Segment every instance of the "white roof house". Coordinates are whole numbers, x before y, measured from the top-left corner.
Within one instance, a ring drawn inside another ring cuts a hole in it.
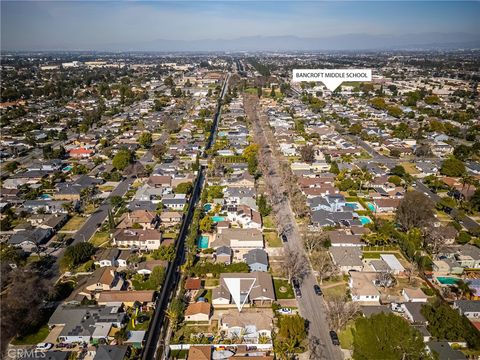
[[[398,274],[405,271],[405,269],[398,260],[395,255],[391,254],[381,254],[380,256],[383,261],[387,264],[394,274]]]

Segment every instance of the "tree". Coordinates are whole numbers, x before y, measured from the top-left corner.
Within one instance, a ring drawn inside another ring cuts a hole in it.
[[[331,164],[330,169],[329,171],[334,174],[337,175],[340,173],[339,167],[336,161],[333,161]]]
[[[122,197],[117,195],[110,197],[110,203],[114,209],[116,209],[121,207],[124,205],[124,201]]]
[[[144,148],[149,148],[151,145],[153,140],[152,139],[152,134],[149,132],[143,132],[140,136],[138,140],[139,144]]]
[[[94,255],[95,251],[95,247],[91,243],[87,242],[81,242],[74,245],[67,247],[61,261],[62,266],[68,269],[72,269],[76,266],[90,259],[92,255]]]
[[[359,123],[354,123],[356,124],[352,124],[349,129],[349,132],[354,135],[359,135],[363,129],[361,124]]]
[[[463,175],[466,171],[464,163],[460,160],[453,157],[451,157],[443,161],[440,171],[443,175],[454,177],[459,177]]]
[[[175,259],[176,252],[174,244],[171,244],[167,246],[161,246],[152,253],[152,257],[156,260],[174,261],[172,260]]]
[[[428,157],[433,155],[430,145],[426,144],[421,144],[416,147],[414,152],[417,157]]]
[[[396,281],[394,277],[390,272],[386,271],[381,271],[376,273],[376,280],[379,285],[380,286],[384,288],[391,287],[395,285]]]
[[[255,175],[257,169],[258,163],[257,156],[259,148],[259,144],[251,144],[245,148],[242,154],[245,159],[246,159],[248,166],[248,171],[250,175]]]
[[[325,345],[318,337],[314,336],[310,336],[309,339],[309,360],[325,359]]]
[[[305,162],[309,163],[313,163],[313,162],[315,159],[315,151],[313,146],[311,145],[304,145],[300,150],[301,159]]]
[[[12,161],[4,165],[4,170],[10,173],[12,173],[18,168],[19,164],[17,161]]]
[[[423,228],[430,224],[434,221],[434,203],[424,194],[417,191],[408,191],[399,204],[396,215],[396,220],[404,230],[409,230],[415,227],[418,228]]]
[[[328,323],[329,321],[330,328],[336,331],[342,330],[345,328],[349,321],[353,320],[360,312],[360,307],[357,302],[348,301],[343,297],[337,296],[332,298],[325,302],[326,306],[327,316]]]
[[[117,169],[121,171],[123,171],[129,164],[133,163],[134,159],[134,156],[132,152],[127,149],[120,149],[115,155],[112,160],[112,165]]]
[[[426,232],[425,241],[425,246],[433,255],[437,255],[448,244],[448,240],[445,235],[444,227],[440,226],[441,227],[430,226]]]
[[[211,232],[213,227],[213,221],[211,217],[210,216],[206,216],[202,218],[199,223],[199,227],[200,231],[205,232]]]
[[[175,298],[175,300],[174,298],[170,304],[170,305],[166,311],[166,314],[170,322],[170,325],[173,330],[176,330],[178,324],[181,320],[184,312],[185,305],[183,301],[181,299]]]
[[[149,281],[152,288],[155,289],[159,289],[162,284],[163,284],[165,276],[165,268],[161,266],[155,266],[152,270],[152,272],[149,277],[148,281]]]
[[[314,250],[315,251],[321,250],[328,241],[328,236],[325,232],[321,231],[317,232],[307,231],[305,231],[302,235],[303,244],[305,249],[310,256]]]
[[[296,281],[301,282],[306,275],[307,275],[309,271],[309,267],[308,262],[305,255],[301,254],[299,250],[293,248],[289,245],[284,246],[284,259],[283,263],[286,274],[290,283],[295,280]]]
[[[165,144],[156,144],[152,146],[151,151],[153,155],[153,156],[160,160],[162,159],[167,149]]]
[[[271,206],[268,205],[266,197],[265,198],[264,194],[261,194],[259,198],[257,200],[257,205],[260,213],[262,217],[265,217],[269,215],[272,209]]]
[[[367,317],[359,317],[355,322],[355,327],[353,331],[353,358],[357,360],[385,359],[412,360],[421,360],[430,358],[426,352],[423,337],[419,331],[409,325],[406,320],[394,314],[389,314],[381,313]]]
[[[177,185],[177,186],[175,189],[175,193],[182,194],[190,194],[193,188],[193,184],[190,182],[185,182]]]
[[[35,271],[27,271],[16,269],[10,275],[10,284],[8,289],[2,297],[2,310],[0,314],[1,324],[1,351],[3,352],[11,339],[14,337],[21,337],[36,332],[41,325],[45,315],[45,304],[48,296],[52,289],[51,283],[43,278]]]
[[[480,333],[465,316],[460,315],[457,310],[455,310],[448,305],[439,301],[435,303],[424,305],[421,310],[422,313],[428,321],[428,330],[432,335],[440,340],[455,341],[466,341],[469,347],[476,349],[480,349]]]
[[[278,332],[276,335],[274,343],[278,343],[277,345],[278,353],[286,359],[291,359],[291,355],[296,352],[296,350],[300,348],[301,344],[307,335],[305,323],[305,319],[298,315],[283,315],[279,317],[278,324]]]

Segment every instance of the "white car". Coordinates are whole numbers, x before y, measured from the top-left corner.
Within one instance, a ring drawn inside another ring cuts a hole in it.
[[[46,351],[52,348],[53,346],[53,344],[51,343],[38,343],[36,346],[36,350],[42,351]]]
[[[287,308],[282,308],[277,311],[277,312],[283,315],[291,315],[293,313],[291,309]]]

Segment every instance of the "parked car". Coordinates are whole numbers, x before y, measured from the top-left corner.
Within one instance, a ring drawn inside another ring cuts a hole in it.
[[[295,287],[294,289],[295,295],[297,298],[301,298],[302,296],[301,290],[299,288]]]
[[[283,242],[288,242],[288,239],[286,235],[284,234],[282,234],[281,237]]]
[[[319,285],[315,284],[313,287],[316,295],[320,296],[324,294],[323,293]]]
[[[51,343],[38,343],[36,346],[36,350],[41,351],[46,351],[52,348],[53,346],[53,344]]]
[[[402,304],[392,303],[391,304],[391,310],[395,312],[403,313],[404,311],[404,310],[401,305]]]
[[[278,310],[277,311],[277,312],[283,315],[290,315],[294,312],[290,309],[288,308],[282,308]]]
[[[332,342],[333,345],[338,346],[340,345],[340,343],[337,333],[333,330],[332,330],[329,332]]]

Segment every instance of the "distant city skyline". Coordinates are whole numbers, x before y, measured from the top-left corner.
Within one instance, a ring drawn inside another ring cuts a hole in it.
[[[1,1],[1,50],[138,50],[156,51],[207,50],[283,50],[302,49],[311,50],[397,48],[421,46],[440,47],[478,47],[480,43],[480,2],[406,1],[357,1],[353,2],[303,1],[262,1],[258,2],[242,1],[114,2],[50,1]]]

